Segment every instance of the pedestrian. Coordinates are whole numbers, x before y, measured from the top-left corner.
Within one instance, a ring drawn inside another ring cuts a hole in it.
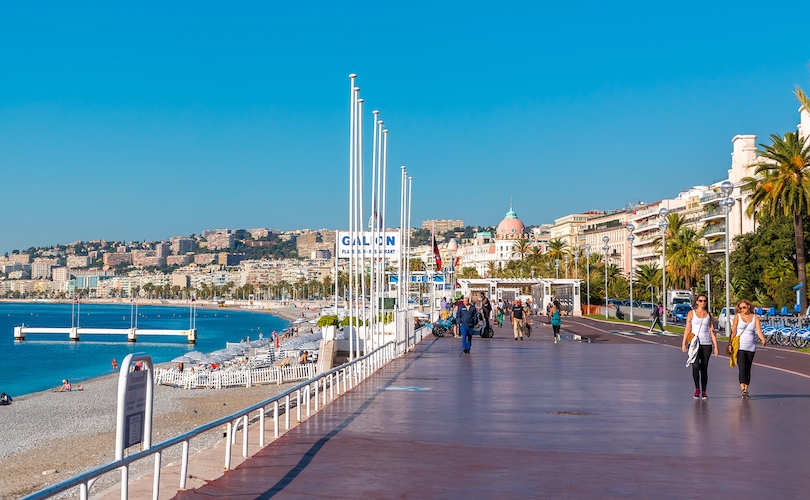
[[[716,336],[711,315],[707,309],[707,296],[702,294],[697,297],[693,310],[688,313],[682,343],[682,352],[687,353],[687,345],[692,339],[689,335],[694,334],[699,344],[695,361],[692,364],[692,371],[695,388],[694,398],[706,400],[707,396],[708,364],[712,354],[719,355]]]
[[[517,342],[519,336],[521,341],[523,340],[524,326],[524,313],[521,301],[517,298],[513,303],[511,311],[511,320],[514,334],[514,338]]]
[[[485,330],[489,330],[491,328],[490,321],[490,315],[492,311],[492,306],[488,298],[484,295],[482,295],[481,304],[481,311],[483,315],[485,323]]]
[[[732,365],[737,364],[739,372],[738,378],[741,390],[741,399],[748,399],[749,395],[748,390],[750,383],[751,369],[756,349],[756,337],[758,337],[764,347],[767,342],[763,334],[759,318],[754,313],[752,303],[744,298],[737,306],[730,334],[729,345],[732,349],[731,356]]]
[[[470,303],[470,297],[464,297],[462,303],[457,312],[456,318],[458,323],[462,340],[463,353],[470,353],[472,335],[478,318],[478,311],[475,306]]]
[[[665,331],[661,321],[661,310],[662,306],[660,302],[658,304],[653,306],[651,313],[651,319],[652,323],[649,332],[652,333],[654,329],[656,324],[658,324],[661,332]]]
[[[450,304],[447,300],[446,297],[442,297],[441,304],[440,302],[441,318],[442,320],[446,320],[448,318],[450,311]]]
[[[561,320],[561,307],[559,301],[555,300],[550,310],[550,319],[553,330],[553,338],[555,344],[561,340],[560,330],[562,321]]]
[[[458,318],[458,310],[464,303],[462,294],[456,294],[455,301],[453,307],[453,317],[455,318],[454,325],[454,337],[459,339],[460,335],[460,329],[459,325],[460,325]]]

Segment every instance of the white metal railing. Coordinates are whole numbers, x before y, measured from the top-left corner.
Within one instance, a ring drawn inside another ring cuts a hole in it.
[[[128,478],[128,471],[131,464],[151,457],[155,460],[152,498],[157,500],[160,490],[161,457],[165,451],[177,445],[182,445],[182,457],[179,489],[184,489],[188,475],[190,439],[224,425],[226,429],[226,446],[224,464],[226,470],[230,469],[232,450],[237,431],[242,430],[242,457],[249,457],[248,440],[250,415],[258,411],[259,435],[259,447],[265,447],[266,409],[272,407],[273,436],[277,438],[280,434],[280,415],[283,410],[284,430],[290,430],[290,412],[295,408],[297,421],[301,421],[303,405],[308,418],[312,412],[311,403],[315,412],[355,386],[391,360],[404,353],[430,333],[430,328],[413,329],[413,311],[402,311],[408,314],[396,314],[410,319],[410,328],[404,328],[402,337],[350,362],[315,376],[275,396],[235,413],[204,425],[183,434],[121,459],[98,467],[24,497],[25,500],[45,499],[74,488],[80,488],[80,499],[88,499],[89,491],[96,479],[110,472],[122,471],[122,477]],[[121,482],[122,495],[126,497],[126,484]],[[293,365],[285,368],[295,369],[300,367]]]

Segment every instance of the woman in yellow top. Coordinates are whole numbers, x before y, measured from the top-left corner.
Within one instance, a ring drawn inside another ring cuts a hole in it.
[[[750,382],[751,369],[756,349],[756,337],[758,337],[764,347],[767,342],[763,334],[759,318],[754,314],[752,303],[744,298],[736,307],[736,313],[734,317],[729,340],[730,346],[736,340],[738,344],[736,361],[739,371],[739,381],[742,399],[749,399],[748,389]]]

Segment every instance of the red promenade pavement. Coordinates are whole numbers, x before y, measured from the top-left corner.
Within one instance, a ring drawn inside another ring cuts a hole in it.
[[[471,355],[462,354],[458,338],[425,339],[412,353],[389,364],[371,378],[260,451],[221,478],[175,496],[180,499],[327,498],[682,498],[686,497],[807,498],[806,460],[810,452],[810,380],[805,376],[758,366],[755,358],[750,401],[740,400],[736,369],[729,368],[727,358],[712,358],[709,370],[709,401],[693,401],[691,373],[680,350],[657,343],[635,342],[616,335],[618,342],[579,343],[569,340],[553,345],[548,326],[536,326],[532,338],[515,342],[504,328],[492,339],[474,339]],[[603,332],[614,326],[602,325],[595,327]],[[614,334],[601,333],[602,341]]]

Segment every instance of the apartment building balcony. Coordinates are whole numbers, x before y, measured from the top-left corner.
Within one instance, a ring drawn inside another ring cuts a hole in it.
[[[725,253],[725,237],[721,238],[707,242],[705,246],[708,254]]]
[[[705,238],[710,238],[714,236],[725,235],[726,230],[726,226],[725,221],[721,223],[709,224],[704,226],[703,230]]]
[[[722,192],[713,192],[704,196],[700,198],[700,205],[715,204],[719,204],[720,200],[725,197]]]

